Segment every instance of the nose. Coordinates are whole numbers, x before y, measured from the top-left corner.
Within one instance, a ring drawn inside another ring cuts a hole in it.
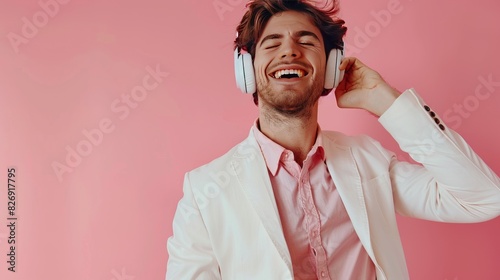
[[[299,58],[301,55],[300,49],[298,43],[291,39],[287,39],[282,42],[282,46],[280,54],[281,59],[292,58]]]

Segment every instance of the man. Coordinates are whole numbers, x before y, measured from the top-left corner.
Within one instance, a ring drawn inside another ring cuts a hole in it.
[[[332,49],[342,48],[343,20],[330,18],[337,10],[322,11],[303,1],[269,0],[256,0],[248,4],[248,10],[239,25],[235,48],[247,50],[252,56],[257,91],[254,98],[260,113],[247,139],[219,158],[185,175],[184,196],[179,203],[173,224],[174,235],[168,241],[169,262],[167,268],[167,279],[409,279],[397,226],[395,213],[428,220],[451,222],[477,222],[494,218],[500,214],[500,180],[471,149],[459,135],[447,127],[412,88],[401,93],[387,84],[379,74],[353,57],[345,58],[338,68],[346,73],[335,92],[339,107],[360,108],[371,112],[395,139],[420,165],[399,162],[394,155],[374,140],[365,136],[350,137],[337,132],[322,131],[317,123],[319,98],[330,91],[325,86],[325,73]]]

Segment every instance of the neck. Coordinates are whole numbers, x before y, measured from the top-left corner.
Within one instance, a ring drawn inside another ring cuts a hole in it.
[[[289,115],[285,113],[278,112],[269,108],[261,107],[259,113],[259,123],[261,132],[265,134],[269,138],[294,153],[295,161],[301,166],[307,155],[311,149],[315,142],[317,134],[318,125],[317,121],[318,103],[316,103],[309,112],[293,115]]]

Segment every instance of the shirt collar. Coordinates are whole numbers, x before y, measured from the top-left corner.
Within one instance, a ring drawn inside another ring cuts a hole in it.
[[[288,150],[283,147],[270,139],[264,134],[260,131],[259,126],[259,121],[260,120],[256,119],[252,128],[253,133],[259,145],[267,166],[267,167],[274,177],[276,175],[279,165],[280,161],[284,160],[287,154],[293,154]],[[308,154],[308,159],[317,153],[321,156],[321,160],[324,161],[325,157],[324,149],[322,146],[321,130],[318,124],[318,129],[315,143]]]

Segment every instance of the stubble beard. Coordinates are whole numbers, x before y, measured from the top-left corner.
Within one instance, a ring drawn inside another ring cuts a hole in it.
[[[262,103],[262,108],[267,116],[272,119],[279,120],[279,119],[284,120],[290,118],[309,119],[312,115],[312,111],[322,92],[323,88],[321,81],[315,80],[312,85],[306,88],[304,93],[297,94],[296,90],[291,89],[278,92],[274,91],[269,84],[266,85],[258,84],[258,93],[259,103]]]

